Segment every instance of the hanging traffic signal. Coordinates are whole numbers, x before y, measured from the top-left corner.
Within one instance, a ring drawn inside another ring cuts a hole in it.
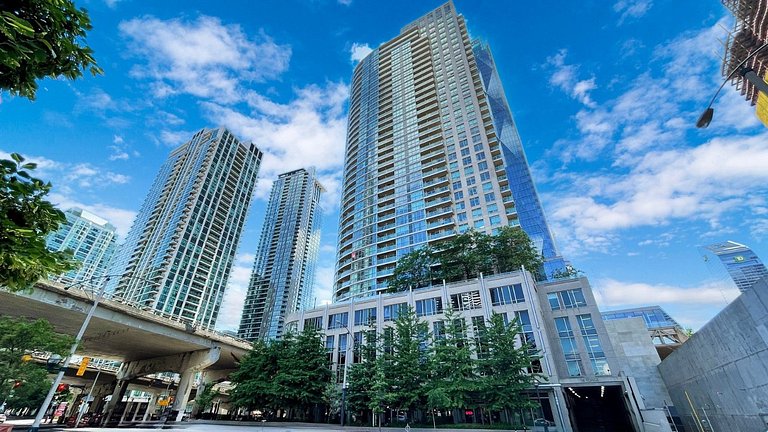
[[[57,387],[56,391],[57,393],[66,391],[69,389],[69,385],[64,383],[60,383]]]

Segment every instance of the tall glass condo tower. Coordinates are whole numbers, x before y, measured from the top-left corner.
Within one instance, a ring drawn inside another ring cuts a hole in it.
[[[324,189],[317,179],[314,170],[299,169],[279,176],[273,186],[268,205],[238,333],[239,337],[249,340],[264,338],[274,339],[282,335],[285,315],[312,307],[313,297],[314,274],[319,252],[321,216],[320,197]]]
[[[224,128],[200,130],[192,139],[173,150],[161,169],[145,200],[110,273],[122,275],[113,281],[110,289],[116,299],[132,303],[173,319],[208,328],[215,326],[218,313],[252,197],[263,153],[253,144],[243,143]]]
[[[470,41],[464,20],[450,1],[403,28],[398,36],[380,46],[358,64],[352,78],[334,296],[335,301],[374,294],[385,288],[399,258],[412,250],[471,229],[492,233],[501,226],[520,226],[532,239],[545,258],[545,272],[548,276],[566,266],[558,254],[533,183],[521,142],[489,49],[486,45]]]
[[[51,275],[50,279],[66,284],[78,283],[78,287],[94,289],[101,287],[107,274],[108,265],[114,254],[116,245],[116,228],[105,220],[87,211],[77,208],[65,211],[66,222],[60,225],[58,229],[46,237],[46,247],[55,251],[71,250],[75,259],[80,263],[78,268],[59,275]]]

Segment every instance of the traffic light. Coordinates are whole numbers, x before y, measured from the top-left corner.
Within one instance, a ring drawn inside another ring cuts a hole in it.
[[[56,391],[57,393],[66,391],[69,389],[69,385],[64,383],[60,383],[57,387]]]

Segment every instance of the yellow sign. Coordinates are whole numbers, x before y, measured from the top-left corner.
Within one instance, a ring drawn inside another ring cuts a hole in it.
[[[90,359],[89,357],[83,357],[78,370],[76,374],[76,376],[83,376],[89,363]]]

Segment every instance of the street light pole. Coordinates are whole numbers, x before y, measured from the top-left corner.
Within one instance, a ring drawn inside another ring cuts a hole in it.
[[[68,355],[63,362],[63,366],[54,380],[44,401],[39,409],[31,426],[28,432],[38,432],[43,418],[55,394],[57,388],[63,378],[67,366],[75,353],[82,338],[94,314],[99,303],[102,299],[106,289],[107,284],[110,278],[107,276],[98,293],[94,298],[94,302],[84,320],[77,335]]]
[[[354,335],[347,326],[343,326],[347,330],[348,340],[345,350],[346,351],[344,367],[344,371],[342,387],[342,397],[340,415],[340,425],[343,427],[345,423],[346,407],[346,395],[348,380],[347,382],[348,375],[349,353],[350,349],[354,344]],[[354,350],[352,350],[353,354],[354,356]]]
[[[756,75],[756,73],[751,69],[743,68],[744,64],[765,48],[768,47],[768,43],[766,43],[756,49],[745,58],[737,65],[733,69],[726,77],[723,82],[713,96],[708,105],[697,121],[696,126],[698,128],[706,128],[712,120],[714,112],[712,106],[715,100],[725,85],[738,72],[746,79],[750,81],[758,90],[768,94],[768,86],[763,79]]]

